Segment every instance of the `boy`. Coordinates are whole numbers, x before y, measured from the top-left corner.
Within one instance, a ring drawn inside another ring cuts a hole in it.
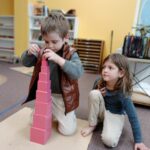
[[[33,74],[30,85],[30,91],[27,99],[25,102],[35,99],[35,93],[37,86],[38,75],[40,71],[41,59],[44,56],[48,61],[50,72],[51,87],[52,95],[52,110],[53,116],[57,119],[58,123],[58,129],[61,134],[66,135],[70,135],[74,133],[76,129],[76,118],[74,110],[78,107],[79,103],[79,92],[77,79],[83,74],[83,68],[80,60],[78,55],[75,51],[75,49],[71,48],[67,43],[67,37],[69,29],[69,26],[67,21],[63,15],[59,13],[51,13],[41,24],[41,33],[42,37],[45,42],[45,46],[40,50],[37,44],[32,44],[22,55],[22,62],[24,66],[28,67],[35,66]]]

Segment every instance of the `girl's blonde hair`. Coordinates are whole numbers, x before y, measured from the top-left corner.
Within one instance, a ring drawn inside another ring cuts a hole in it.
[[[69,31],[69,24],[67,20],[63,14],[61,13],[55,12],[51,12],[48,17],[43,20],[41,24],[41,32],[42,36],[49,34],[49,33],[54,32],[58,33],[61,38],[62,38],[66,37]]]
[[[122,90],[125,95],[131,95],[132,89],[132,78],[131,74],[129,70],[129,65],[126,57],[122,55],[117,53],[115,53],[108,55],[104,60],[102,65],[102,67],[104,63],[109,60],[118,67],[119,70],[124,72],[124,76],[121,78],[119,78],[114,88],[114,90]],[[104,80],[102,79],[99,81],[98,88],[101,88],[105,86],[106,84]],[[102,73],[102,69],[101,67],[100,73]]]

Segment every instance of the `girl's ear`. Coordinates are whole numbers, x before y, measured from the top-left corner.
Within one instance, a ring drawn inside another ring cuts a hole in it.
[[[124,68],[123,70],[122,68],[119,72],[119,77],[122,78],[124,76],[125,72]]]

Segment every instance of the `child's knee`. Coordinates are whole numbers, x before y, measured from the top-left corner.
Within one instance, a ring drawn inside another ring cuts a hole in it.
[[[92,100],[94,100],[98,98],[100,93],[100,91],[98,90],[94,90],[90,91],[89,95],[89,99]]]
[[[76,126],[70,128],[68,127],[64,127],[60,125],[58,127],[58,131],[63,135],[68,136],[73,135],[76,131]]]
[[[105,145],[109,147],[116,147],[118,143],[118,139],[114,138],[116,137],[106,135],[102,135],[102,140]]]

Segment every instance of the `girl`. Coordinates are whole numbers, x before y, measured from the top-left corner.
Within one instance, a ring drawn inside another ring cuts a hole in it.
[[[89,104],[90,108],[89,115],[89,126],[81,130],[81,132],[82,136],[86,136],[93,132],[97,124],[99,118],[99,121],[104,121],[103,124],[103,128],[101,136],[104,144],[110,147],[116,147],[120,138],[124,124],[125,114],[126,113],[129,119],[132,129],[135,143],[134,150],[149,150],[142,142],[142,138],[140,125],[137,116],[135,108],[131,100],[132,82],[131,76],[129,70],[129,66],[126,57],[120,54],[112,54],[108,56],[104,59],[104,60],[101,71],[101,76],[102,78],[95,81],[94,86],[94,90],[91,91],[89,95]]]

